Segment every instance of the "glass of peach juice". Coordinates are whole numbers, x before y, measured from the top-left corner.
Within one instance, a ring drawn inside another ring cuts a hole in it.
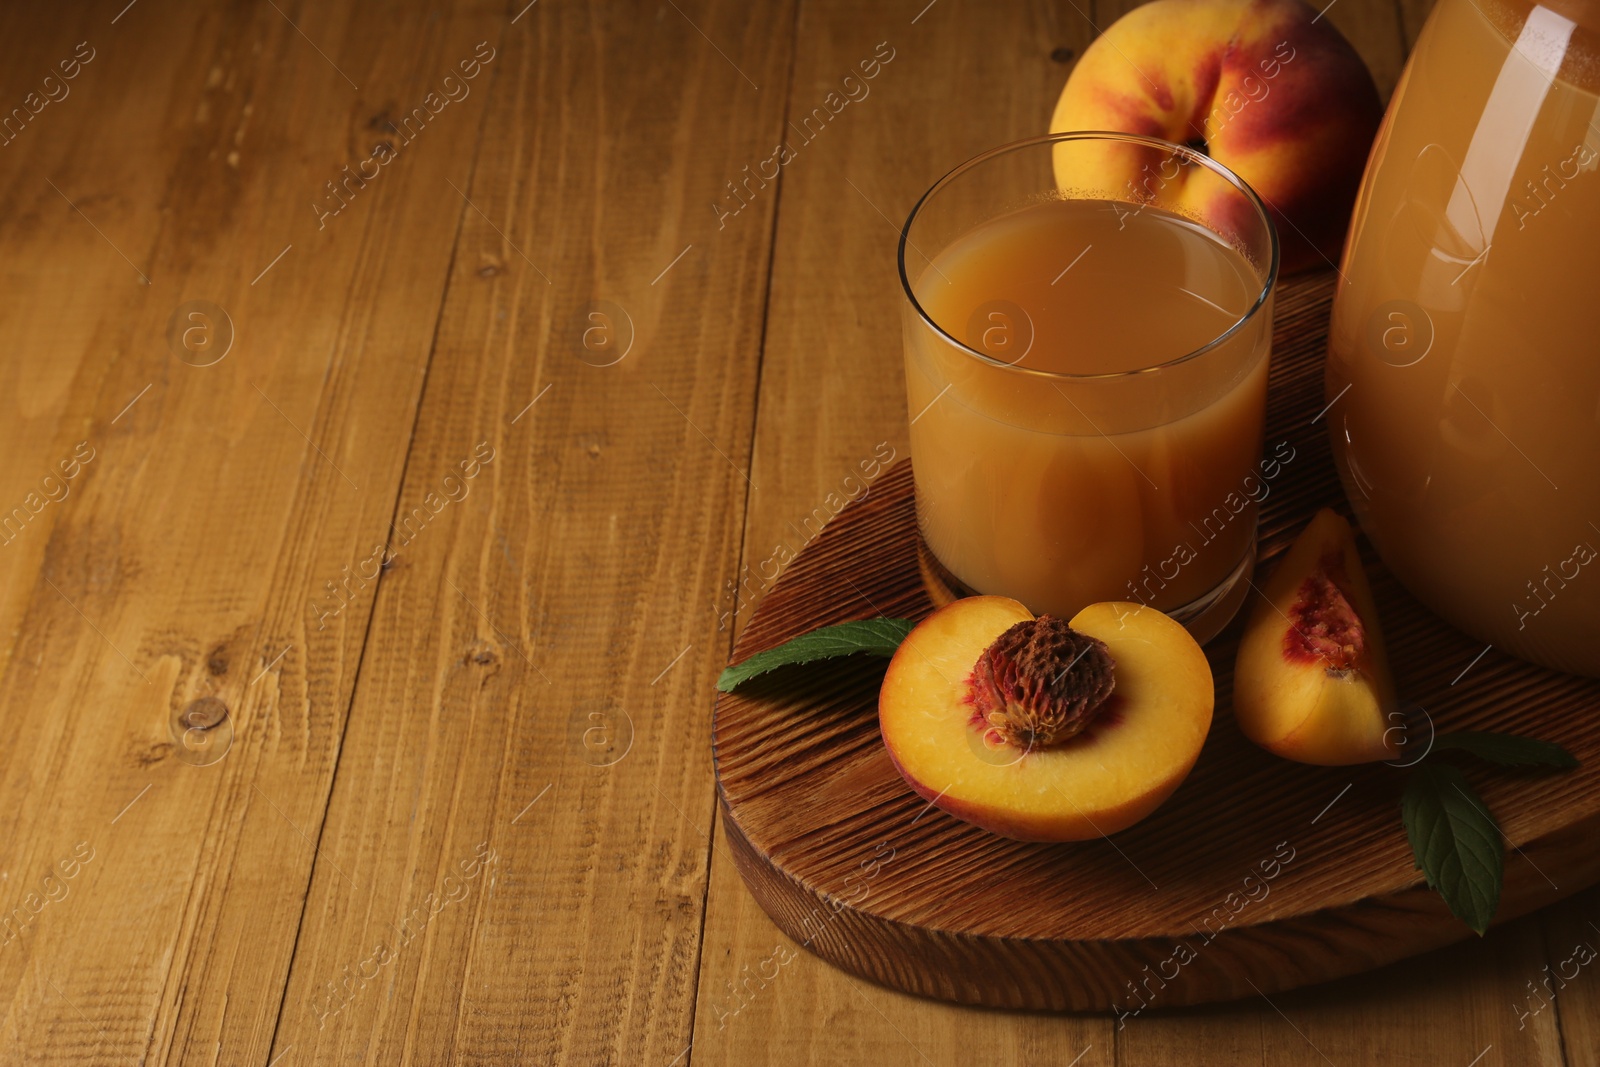
[[[1263,202],[1241,179],[1197,150],[1153,138],[1102,132],[1061,133],[1002,146],[963,164],[938,181],[914,207],[902,231],[898,260],[904,291],[904,354],[922,574],[936,601],[972,594],[1008,595],[1035,612],[1069,618],[1091,602],[1130,601],[1169,613],[1204,643],[1224,627],[1244,600],[1254,559],[1274,286],[1278,268],[1278,238]]]

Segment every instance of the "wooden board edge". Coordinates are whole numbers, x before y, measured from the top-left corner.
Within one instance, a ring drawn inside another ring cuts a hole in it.
[[[870,883],[858,883],[855,899],[802,882],[758,850],[746,836],[723,788],[720,763],[713,753],[718,802],[730,855],[752,897],[784,934],[811,953],[857,977],[904,992],[964,1005],[1017,1010],[1130,1014],[1273,994],[1347,977],[1450,946],[1468,938],[1473,931],[1453,917],[1419,872],[1398,891],[1279,921],[1268,920],[1189,937],[1088,940],[1022,939],[917,927],[853,906],[871,899]],[[1512,844],[1495,928],[1600,883],[1600,852],[1583,848],[1600,830],[1600,814],[1520,845]]]

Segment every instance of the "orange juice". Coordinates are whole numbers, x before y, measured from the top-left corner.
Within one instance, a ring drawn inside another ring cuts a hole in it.
[[[912,315],[906,330],[907,387],[920,528],[926,545],[950,576],[972,591],[1012,596],[1035,612],[1069,616],[1093,601],[1136,600],[1166,611],[1192,606],[1235,578],[1252,557],[1256,524],[1271,312],[1262,269],[1200,224],[1154,207],[1090,199],[1046,199],[980,223],[936,252],[912,284],[917,303],[939,331]]]
[[[1388,566],[1424,603],[1481,640],[1549,666],[1600,677],[1600,343],[1595,330],[1600,257],[1600,8],[1583,2],[1519,7],[1495,0],[1440,0],[1416,47],[1376,145],[1356,212],[1331,327],[1327,387],[1335,451],[1349,497]]]

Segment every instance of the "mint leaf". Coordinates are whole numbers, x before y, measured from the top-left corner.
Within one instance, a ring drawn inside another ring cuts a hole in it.
[[[1484,731],[1460,731],[1439,736],[1435,742],[1435,749],[1452,749],[1466,752],[1486,761],[1504,766],[1543,766],[1566,769],[1576,768],[1580,763],[1571,753],[1558,744],[1517,735]]]
[[[862,653],[883,657],[891,657],[915,624],[905,619],[877,618],[824,627],[795,638],[777,647],[754,655],[724,670],[718,678],[717,689],[729,693],[748,679],[785,665],[804,663]]]
[[[1502,887],[1503,855],[1500,827],[1458,769],[1447,764],[1427,762],[1415,768],[1402,798],[1402,816],[1418,869],[1424,872],[1428,884],[1442,895],[1451,912],[1481,936],[1487,929],[1497,908]]]

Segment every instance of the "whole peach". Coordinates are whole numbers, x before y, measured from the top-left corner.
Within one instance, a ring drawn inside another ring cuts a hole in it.
[[[1108,28],[1085,52],[1070,76],[1051,119],[1050,131],[1107,130],[1148,135],[1197,147],[1247,182],[1265,202],[1279,233],[1282,267],[1285,272],[1337,262],[1368,153],[1383,112],[1371,75],[1356,52],[1331,24],[1301,0],[1156,0],[1133,10]],[[1154,192],[1160,205],[1172,203],[1205,219],[1210,201],[1223,192],[1214,181],[1186,192],[1179,187],[1190,175],[1152,175],[1146,156],[1105,156],[1114,172],[1095,175],[1098,184],[1145,201]],[[1064,187],[1083,184],[1081,175],[1057,175]]]

